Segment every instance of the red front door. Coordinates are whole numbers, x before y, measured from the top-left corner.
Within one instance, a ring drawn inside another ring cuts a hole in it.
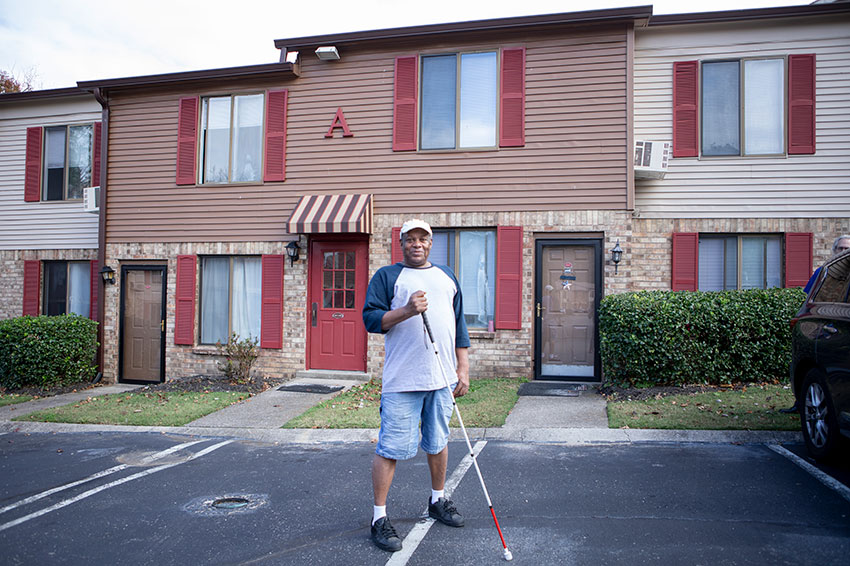
[[[308,369],[365,371],[367,334],[362,321],[362,309],[368,283],[368,244],[367,240],[357,241],[312,240],[310,245],[309,270],[309,282],[310,292],[308,314]]]

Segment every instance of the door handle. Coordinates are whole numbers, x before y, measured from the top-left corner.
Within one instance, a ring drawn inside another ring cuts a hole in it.
[[[165,326],[165,321],[163,320],[161,320],[161,332],[163,332],[165,331],[164,324]]]
[[[541,303],[538,302],[536,306],[537,313],[537,317],[540,318],[541,316]]]
[[[314,327],[318,326],[317,325],[317,314],[318,306],[317,302],[313,302],[311,308],[311,325]]]

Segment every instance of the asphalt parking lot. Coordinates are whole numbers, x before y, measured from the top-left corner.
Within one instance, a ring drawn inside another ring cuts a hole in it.
[[[373,547],[367,534],[371,510],[370,464],[374,446],[368,442],[307,445],[278,445],[241,440],[156,434],[106,432],[73,434],[0,434],[0,540],[4,564],[494,564],[502,562],[501,546],[475,473],[464,461],[465,445],[451,443],[449,469],[454,499],[467,521],[466,528],[454,529],[438,524],[420,524],[429,489],[426,459],[421,456],[399,465],[389,502],[389,515],[405,540],[405,551],[392,556]],[[845,493],[827,485],[784,455],[765,445],[646,443],[578,446],[492,441],[478,444],[480,464],[515,564],[839,564],[850,554],[850,501]]]

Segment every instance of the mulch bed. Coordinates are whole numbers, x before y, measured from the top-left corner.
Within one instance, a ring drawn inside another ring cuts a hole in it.
[[[694,385],[674,386],[663,386],[643,388],[625,388],[606,384],[598,387],[598,393],[610,400],[629,401],[633,400],[638,401],[652,399],[658,399],[673,395],[691,395],[701,393],[723,391],[740,391],[753,384],[735,384],[727,386]]]

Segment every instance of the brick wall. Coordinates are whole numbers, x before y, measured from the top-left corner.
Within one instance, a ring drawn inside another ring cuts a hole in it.
[[[23,308],[23,286],[24,260],[36,260],[45,261],[56,260],[77,261],[97,259],[97,249],[72,249],[70,250],[0,250],[0,304],[0,320],[22,316]]]

